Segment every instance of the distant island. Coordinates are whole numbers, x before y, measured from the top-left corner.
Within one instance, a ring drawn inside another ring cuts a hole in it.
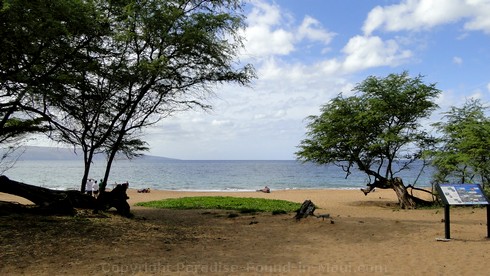
[[[20,161],[25,160],[83,160],[83,153],[80,149],[76,150],[72,148],[54,147],[30,146],[25,146],[20,149],[16,154],[21,154],[18,160]],[[169,161],[180,160],[178,159],[149,155],[144,155],[140,157],[134,159],[137,160],[149,160],[162,161],[167,160]],[[94,158],[94,160],[102,160],[106,157],[102,154],[97,154]],[[116,159],[128,159],[124,156],[121,156],[121,158]]]

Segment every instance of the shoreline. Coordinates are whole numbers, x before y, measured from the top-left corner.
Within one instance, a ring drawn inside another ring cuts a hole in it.
[[[152,191],[176,192],[182,192],[186,193],[188,192],[193,193],[191,192],[198,193],[243,193],[256,192],[262,187],[255,189],[226,189],[222,190],[218,189],[212,190],[214,189],[207,190],[201,189],[203,190],[197,189],[152,189],[149,187]],[[317,190],[321,191],[326,190],[359,190],[364,187],[338,187],[324,188],[315,187],[311,188],[295,188],[275,189],[271,189],[271,192],[284,191],[303,191]],[[138,188],[129,188],[132,190],[141,190]]]
[[[348,203],[355,204],[369,203],[374,204],[392,203],[396,204],[397,200],[395,192],[391,189],[377,189],[366,196],[359,188],[327,188],[295,189],[273,190],[269,193],[265,193],[253,190],[242,191],[228,190],[229,191],[215,190],[160,190],[150,189],[150,193],[138,193],[139,189],[129,188],[126,193],[129,197],[128,202],[132,208],[137,202],[160,200],[168,198],[188,197],[197,196],[221,196],[244,197],[252,197],[287,200],[295,202],[301,203],[305,200],[312,200],[318,207],[334,205],[341,203],[349,205]],[[0,192],[0,201],[6,201],[17,202],[21,204],[33,204],[29,200],[13,195]]]

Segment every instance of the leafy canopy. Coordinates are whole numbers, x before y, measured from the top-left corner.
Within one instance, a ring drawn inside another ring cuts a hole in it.
[[[72,0],[54,0],[50,1],[30,0],[5,0],[0,2],[0,130],[0,142],[1,146],[24,139],[29,133],[46,132],[50,129],[46,125],[47,118],[39,114],[38,110],[44,110],[44,105],[38,103],[42,94],[55,89],[56,84],[62,82],[76,83],[70,73],[75,66],[87,64],[87,60],[81,60],[79,49],[87,46],[88,38],[99,31],[94,19],[93,5],[84,1]]]
[[[484,186],[489,184],[490,168],[490,149],[488,146],[490,143],[490,119],[484,114],[488,108],[484,106],[480,100],[469,100],[461,107],[451,107],[449,111],[445,113],[444,121],[433,124],[441,134],[437,148],[430,152],[432,163],[437,171],[434,177],[435,183],[441,183],[451,181],[455,181],[461,183],[481,182]]]
[[[238,57],[239,51],[243,45],[242,38],[245,21],[241,13],[242,1],[236,0],[151,0],[147,1],[125,0],[112,1],[104,0],[95,1],[61,0],[46,1],[36,0],[0,0],[0,93],[1,101],[9,104],[0,106],[1,126],[4,131],[6,126],[25,126],[39,121],[32,120],[19,124],[20,118],[40,118],[42,123],[49,122],[51,132],[45,132],[54,141],[70,145],[83,151],[85,168],[81,186],[82,191],[88,176],[93,155],[102,152],[108,156],[104,181],[108,179],[112,162],[117,154],[123,153],[130,158],[147,149],[146,143],[141,139],[144,129],[178,112],[194,109],[210,109],[209,99],[218,85],[225,83],[248,85],[255,74],[252,65],[240,63]]]
[[[420,120],[429,116],[437,106],[432,100],[441,92],[432,84],[424,84],[421,76],[411,78],[406,71],[400,74],[391,74],[384,78],[370,76],[354,88],[355,96],[345,97],[341,94],[322,106],[320,115],[308,117],[307,138],[302,141],[296,154],[300,160],[323,164],[333,163],[343,168],[348,176],[354,166],[371,176],[380,179],[391,179],[397,171],[404,168],[413,160],[419,156],[419,152],[412,146],[426,142],[429,137],[420,127]],[[401,159],[408,159],[406,163],[401,163]],[[395,167],[394,162],[400,163]]]

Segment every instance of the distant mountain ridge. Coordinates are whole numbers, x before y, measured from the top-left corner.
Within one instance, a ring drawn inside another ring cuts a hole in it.
[[[83,152],[79,149],[75,150],[72,148],[52,147],[30,146],[26,146],[19,150],[25,150],[20,157],[19,160],[83,160]],[[144,155],[133,160],[148,160],[163,161],[167,160],[169,161],[178,159],[149,155]],[[105,159],[105,155],[101,154],[97,154],[94,158],[94,160],[101,160]],[[125,159],[127,157],[121,157]]]

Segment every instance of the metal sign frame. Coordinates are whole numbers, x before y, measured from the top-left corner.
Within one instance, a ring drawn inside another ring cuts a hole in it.
[[[482,187],[478,184],[437,184],[436,189],[444,203],[445,217],[445,237],[448,241],[450,238],[450,205],[487,205],[487,238],[490,238],[490,204],[488,199],[483,191]]]

